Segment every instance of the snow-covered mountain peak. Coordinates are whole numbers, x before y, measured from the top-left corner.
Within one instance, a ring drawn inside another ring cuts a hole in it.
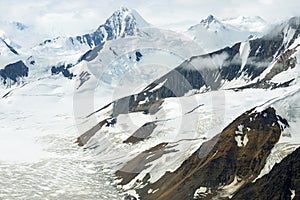
[[[129,35],[133,35],[137,28],[137,23],[134,16],[129,8],[122,7],[121,8],[114,12],[106,21],[104,25],[106,28],[111,30],[113,35],[112,36],[116,37],[120,36],[123,37],[128,34]],[[101,31],[103,28],[102,24],[97,30]]]
[[[228,19],[222,20],[222,23],[233,26],[237,28],[245,31],[256,32],[262,32],[266,27],[268,23],[262,18],[259,16],[239,16],[239,17]]]
[[[134,36],[139,34],[139,28],[146,27],[150,25],[139,15],[137,11],[124,7],[122,7],[117,10],[106,20],[104,24],[99,26],[95,32],[81,36],[77,36],[76,38],[80,43],[84,43],[89,45],[90,47],[94,47],[102,44],[106,41],[114,39],[121,38],[128,36]]]
[[[204,27],[209,30],[214,31],[225,30],[226,28],[219,20],[212,15],[207,15],[209,16],[205,19],[203,19],[201,20],[199,25],[203,26]]]
[[[124,6],[121,7],[113,12],[113,13],[109,18],[108,20],[114,18],[118,19],[119,17],[123,16],[132,15],[132,9],[131,9],[127,7],[122,7]]]
[[[138,27],[144,27],[149,26],[149,23],[134,9],[133,9],[126,7],[121,7],[117,10],[116,10],[110,18],[112,18],[114,16],[124,15],[132,17],[136,23]]]
[[[238,17],[231,20],[236,20],[242,22],[242,23],[245,22],[262,22],[266,23],[266,22],[262,17],[258,16],[238,16]]]
[[[209,15],[208,17],[200,21],[200,23],[190,27],[187,32],[187,34],[193,38],[197,43],[201,45],[201,47],[207,51],[207,52],[211,52],[227,46],[231,46],[232,45],[238,41],[243,41],[248,39],[250,34],[248,31],[243,31],[229,24],[226,24],[219,20],[215,17],[213,15]]]
[[[149,25],[141,16],[137,11],[126,7],[122,7],[117,10],[106,20],[105,25],[109,26],[112,28],[116,28],[120,30],[125,29],[129,29],[129,28],[133,29],[149,26]],[[99,29],[101,27],[100,25]]]
[[[217,21],[217,19],[212,15],[208,15],[206,19],[202,19],[200,23],[209,24],[215,21]]]
[[[107,24],[121,22],[121,23],[127,19],[125,18],[129,18],[133,20],[134,22],[134,16],[133,18],[132,13],[130,9],[125,7],[121,7],[121,8],[117,10],[106,20],[105,24]]]
[[[93,32],[73,37],[58,37],[54,39],[49,39],[44,41],[40,46],[48,45],[57,47],[58,42],[62,44],[68,43],[69,49],[76,48],[81,48],[85,49],[87,45],[89,49],[103,44],[107,41],[116,39],[120,38],[124,38],[128,36],[139,36],[143,32],[139,29],[151,26],[140,16],[138,12],[132,9],[125,7],[121,7],[113,12],[111,16]]]

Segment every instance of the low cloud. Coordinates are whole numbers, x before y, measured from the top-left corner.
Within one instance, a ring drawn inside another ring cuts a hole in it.
[[[215,54],[211,56],[203,56],[192,58],[191,58],[190,63],[191,64],[187,66],[192,68],[191,69],[199,70],[206,69],[217,69],[222,67],[224,63],[224,61],[230,56],[225,52],[224,52],[220,54]]]

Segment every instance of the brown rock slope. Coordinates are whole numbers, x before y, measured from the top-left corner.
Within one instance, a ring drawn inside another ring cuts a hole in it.
[[[248,111],[239,117],[228,126],[218,135],[211,140],[205,143],[185,161],[182,164],[175,172],[168,172],[155,183],[151,183],[147,182],[146,186],[136,190],[142,199],[158,199],[165,200],[170,199],[174,200],[191,199],[197,198],[202,199],[209,199],[216,197],[219,199],[225,199],[234,193],[238,187],[233,191],[226,190],[224,186],[235,183],[240,186],[245,183],[253,181],[259,174],[261,170],[265,165],[266,159],[274,145],[278,141],[282,131],[281,123],[287,125],[285,120],[278,116],[272,107],[258,113],[253,110]],[[206,189],[206,191],[199,191],[198,195],[194,195],[196,190],[201,187]],[[117,176],[122,177],[123,174],[119,171]],[[128,174],[122,178],[128,179]],[[134,163],[140,163],[136,159]]]
[[[274,166],[270,173],[264,176],[253,183],[248,183],[235,194],[232,199],[237,200],[242,200],[246,199],[251,200],[261,200],[274,199],[289,200],[293,198],[295,200],[300,200],[300,148],[299,148],[285,158],[278,164]]]
[[[168,143],[161,143],[143,152],[134,158],[126,164],[126,165],[116,172],[117,177],[121,178],[123,180],[119,183],[122,185],[128,184],[131,181],[145,169],[149,168],[149,163],[159,158],[163,155],[168,153],[175,152],[172,149],[173,146],[168,146],[167,147]],[[150,178],[148,173],[142,181],[145,182]]]

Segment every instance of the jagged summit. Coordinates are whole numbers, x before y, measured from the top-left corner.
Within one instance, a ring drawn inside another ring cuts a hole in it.
[[[201,20],[200,23],[190,27],[188,31],[201,28],[200,29],[204,28],[208,30],[208,31],[217,32],[222,31],[220,30],[225,30],[227,29],[222,22],[217,19],[217,18],[212,15],[208,15],[207,18]]]
[[[213,23],[211,22],[218,20],[212,15],[207,15],[209,16],[205,19],[202,19],[200,23],[206,23],[204,24],[208,23],[207,24]]]
[[[124,20],[127,17],[132,18],[133,20],[139,28],[149,26],[149,23],[144,19],[143,18],[136,10],[126,7],[121,7],[115,11],[111,16],[111,17],[108,18],[106,22],[109,21],[114,20],[112,21],[119,20],[120,20],[120,17],[123,17]]]
[[[226,46],[230,46],[237,42],[238,41],[242,41],[247,39],[249,35],[248,32],[242,32],[234,27],[224,23],[216,18],[216,17],[212,15],[208,15],[207,17],[203,19],[197,24],[192,26],[188,29],[187,34],[190,36],[199,44],[208,52],[211,52],[222,48]]]
[[[226,29],[226,28],[217,18],[212,15],[207,15],[209,16],[205,19],[202,19],[200,22],[200,24],[204,26],[207,29],[215,29],[213,30],[222,29]]]
[[[77,36],[76,39],[81,43],[87,44],[91,47],[100,45],[106,41],[122,37],[138,35],[139,31],[139,28],[145,27],[150,25],[138,14],[137,11],[130,9],[126,7],[122,7],[117,10],[106,20],[104,24],[99,26],[95,32],[81,36]]]

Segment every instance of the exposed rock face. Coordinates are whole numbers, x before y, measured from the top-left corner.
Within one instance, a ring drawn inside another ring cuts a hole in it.
[[[72,79],[74,75],[68,70],[72,67],[74,66],[71,64],[61,64],[57,66],[52,66],[51,69],[51,74],[53,75],[62,73],[64,77],[71,79]]]
[[[127,184],[131,181],[143,170],[147,168],[148,168],[148,164],[153,161],[165,154],[175,151],[170,148],[172,147],[167,147],[167,143],[162,143],[160,144],[155,146],[146,151],[143,152],[127,163],[126,165],[116,172],[117,177],[122,179],[122,180],[119,184],[123,185]],[[149,178],[149,174],[141,181],[145,183],[146,183]]]
[[[2,38],[0,38],[0,42],[2,42],[13,54],[18,55],[20,54],[10,45]],[[1,56],[1,52],[0,54]]]
[[[102,43],[104,44],[99,45],[94,48],[89,50],[79,58],[78,62],[80,62],[84,60],[89,62],[90,61],[91,61],[97,57],[98,55],[98,53],[101,49],[102,51],[103,45],[106,43]]]
[[[136,35],[139,31],[137,26],[137,22],[135,17],[133,13],[130,9],[126,8],[123,7],[115,12],[110,18],[106,20],[105,24],[99,26],[97,30],[93,33],[87,34],[80,36],[75,37],[77,38],[70,38],[71,41],[76,40],[80,42],[80,43],[84,43],[91,47],[91,48],[102,44],[106,41],[114,39],[121,37],[121,38],[127,36],[132,36]]]
[[[266,81],[270,80],[276,75],[283,71],[285,71],[289,68],[293,68],[296,66],[296,62],[297,62],[295,57],[290,57],[297,51],[297,47],[299,46],[298,44],[295,48],[291,49],[289,49],[284,52],[277,58],[276,62],[271,70],[265,77],[263,81]]]
[[[287,122],[279,116],[278,116],[273,108],[270,108],[258,113],[253,110],[248,111],[239,117],[228,126],[218,135],[211,140],[205,143],[185,161],[182,164],[177,170],[172,173],[168,172],[155,183],[150,183],[145,180],[142,181],[146,186],[136,190],[142,199],[193,199],[196,190],[201,187],[205,188],[211,192],[205,192],[198,194],[198,198],[211,199],[212,197],[223,198],[221,194],[226,186],[236,180],[238,184],[242,185],[255,179],[259,174],[261,170],[265,165],[266,159],[274,145],[278,141],[282,131],[280,124],[284,124],[288,126]],[[150,155],[143,153],[128,163],[125,167],[126,169],[122,169],[116,174],[124,179],[120,184],[125,184],[137,176],[141,170],[134,170],[138,163],[144,163],[142,167],[146,167],[149,161],[145,158]],[[127,173],[133,171],[136,172],[131,176]],[[149,190],[157,191],[154,193],[148,193]],[[225,193],[225,197],[230,194]],[[127,174],[122,173],[126,170]]]
[[[113,116],[111,117],[116,117],[120,114],[126,114],[132,112],[138,112],[142,111],[146,114],[150,113],[151,114],[155,113],[158,111],[160,106],[163,102],[163,100],[159,99],[156,95],[158,94],[151,92],[144,92],[146,93],[141,93],[137,95],[133,95],[122,98],[113,102]]]
[[[293,80],[294,82],[294,79],[288,80],[286,82],[282,83],[275,83],[271,81],[272,78],[278,74],[289,69],[289,68],[293,68],[295,67],[297,62],[296,57],[291,56],[296,52],[297,52],[297,49],[300,45],[298,45],[292,49],[288,49],[279,55],[277,59],[276,59],[272,68],[265,76],[262,80],[258,80],[256,83],[252,83],[235,89],[259,88],[268,89],[268,88],[273,89],[281,87],[288,87]]]
[[[151,135],[154,130],[157,126],[156,122],[150,122],[145,124],[133,133],[129,138],[124,141],[124,143],[132,143],[132,144],[136,143],[140,141],[142,141]]]
[[[202,19],[200,23],[203,27],[208,28],[209,28],[209,27],[212,23],[217,24],[219,24],[217,25],[223,29],[226,29],[226,27],[212,15],[207,15],[209,16],[205,19]]]
[[[89,141],[91,137],[95,135],[102,127],[103,126],[108,123],[107,120],[104,120],[100,122],[96,125],[87,131],[79,137],[77,139],[76,144],[77,142],[79,146],[83,146]]]
[[[198,89],[204,86],[214,90],[216,90],[220,88],[224,82],[233,80],[242,77],[247,80],[250,81],[258,77],[271,63],[277,57],[277,64],[266,77],[263,81],[265,82],[277,74],[289,68],[295,66],[296,60],[291,56],[296,50],[298,46],[297,45],[294,49],[286,50],[300,35],[300,18],[293,18],[288,21],[274,28],[271,33],[261,38],[249,40],[249,52],[245,61],[242,54],[242,43],[238,43],[234,45],[206,55],[196,56],[193,57],[183,63],[178,67],[155,82],[158,84],[167,80],[163,85],[169,89],[167,92],[162,86],[160,93],[164,93],[166,95],[160,95],[165,97],[176,96],[181,96],[191,89]],[[174,81],[174,79],[183,80],[185,81]],[[170,90],[175,92],[171,93]]]
[[[19,78],[26,77],[28,76],[28,72],[29,70],[27,66],[22,62],[24,61],[18,61],[18,62],[10,64],[6,66],[5,67],[5,68],[0,70],[0,78],[1,76],[3,80],[3,84],[6,84],[8,79],[12,80],[13,82],[17,82],[18,77]]]
[[[270,173],[257,180],[256,182],[247,184],[243,187],[234,195],[232,199],[237,200],[247,199],[251,200],[280,199],[300,199],[300,148],[299,148],[285,158],[278,164],[274,166]]]
[[[1,56],[12,55],[19,55],[19,54],[16,49],[19,47],[18,45],[11,41],[2,30],[0,30],[0,54]]]
[[[297,49],[298,46],[290,50],[285,50],[300,34],[299,22],[295,19],[287,22],[275,28],[272,33],[261,38],[248,41],[250,48],[246,61],[241,54],[242,43],[238,43],[231,47],[227,47],[218,51],[204,55],[191,57],[176,68],[155,81],[147,87],[141,93],[124,98],[116,101],[118,105],[115,113],[124,113],[124,106],[131,108],[128,110],[136,110],[133,108],[141,104],[138,103],[147,99],[148,104],[156,102],[158,100],[170,97],[180,97],[192,90],[199,90],[204,87],[213,90],[219,90],[224,82],[229,82],[242,77],[246,80],[250,81],[260,76],[263,71],[274,61],[277,63],[268,75],[262,80],[257,83],[253,83],[247,86],[255,88],[270,88],[282,87],[289,84],[280,85],[267,82],[271,78],[282,71],[286,70],[290,67],[294,67],[296,62],[295,58],[290,57]],[[290,38],[287,39],[285,34],[292,29],[295,30],[295,34]],[[273,59],[278,56],[276,60]]]
[[[250,40],[245,43],[238,43],[232,46],[204,55],[194,56],[184,62],[176,68],[172,70],[146,87],[142,92],[119,99],[113,102],[113,111],[112,118],[116,118],[120,114],[126,114],[132,112],[137,112],[141,111],[152,114],[158,111],[164,99],[170,97],[181,97],[193,90],[199,91],[217,90],[221,88],[225,82],[230,82],[241,78],[249,82],[260,76],[265,69],[273,62],[276,62],[273,68],[265,78],[256,82],[238,88],[236,89],[255,88],[270,88],[287,87],[294,80],[288,80],[284,83],[273,83],[269,81],[272,77],[281,72],[295,66],[296,60],[291,56],[297,49],[298,45],[294,49],[286,50],[295,40],[300,34],[300,18],[292,18],[292,19],[278,26],[269,34],[261,38]],[[242,54],[244,45],[249,45],[248,55],[246,57]],[[85,59],[95,56],[92,50],[82,57]],[[139,60],[142,55],[137,53],[135,58]]]
[[[295,80],[293,79],[289,80],[283,83],[276,83],[269,81],[265,81],[263,78],[263,80],[253,83],[240,87],[236,88],[233,89],[236,90],[240,90],[252,88],[270,89],[274,89],[283,87],[287,87],[291,85],[290,84]]]

